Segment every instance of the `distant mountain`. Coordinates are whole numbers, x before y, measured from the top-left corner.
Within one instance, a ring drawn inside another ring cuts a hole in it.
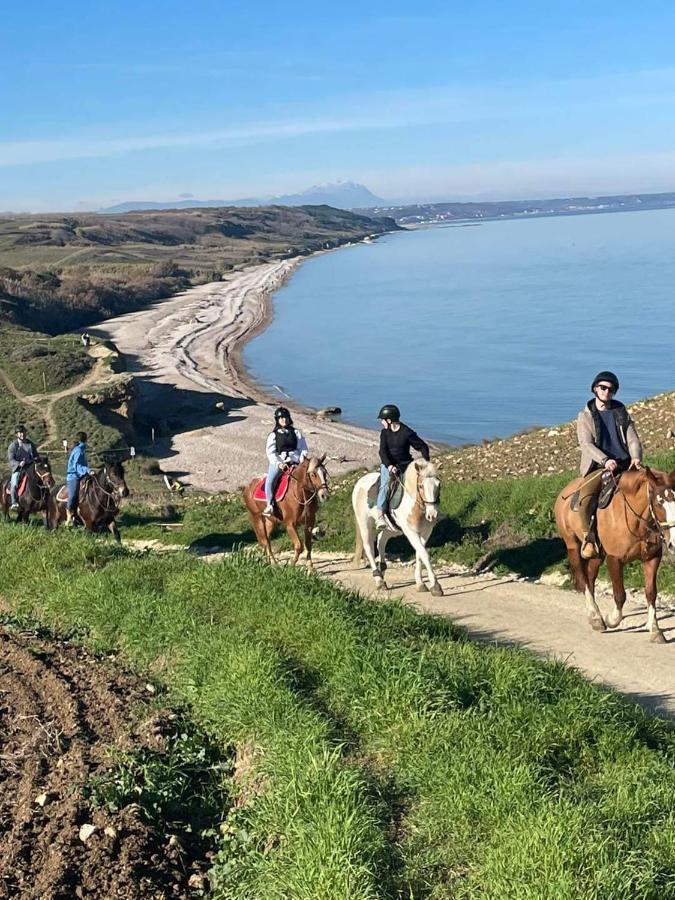
[[[274,205],[294,206],[315,205],[326,205],[340,209],[349,209],[382,206],[387,202],[379,198],[363,185],[352,182],[336,182],[338,183],[313,186],[300,193],[261,198],[245,198],[237,200],[207,200],[187,199],[172,201],[129,201],[99,210],[103,213],[121,213],[139,210],[183,209],[205,207],[250,207]]]

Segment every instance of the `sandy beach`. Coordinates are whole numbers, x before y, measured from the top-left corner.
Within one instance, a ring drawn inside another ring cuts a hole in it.
[[[247,378],[238,355],[245,342],[269,324],[272,314],[271,294],[278,289],[300,264],[299,259],[250,266],[229,276],[226,280],[199,286],[140,311],[110,319],[89,330],[96,337],[112,341],[126,358],[129,372],[136,376],[139,393],[139,418],[155,424],[158,436],[153,451],[163,471],[180,478],[180,482],[205,491],[235,490],[266,468],[265,439],[273,423],[273,407],[282,401],[291,408],[296,426],[304,433],[313,453],[326,453],[329,471],[333,476],[377,461],[377,432],[319,418],[310,410],[302,409],[280,395],[278,400],[267,396]],[[340,397],[325,398],[327,405],[340,404]],[[224,411],[216,408],[216,403],[224,404]]]

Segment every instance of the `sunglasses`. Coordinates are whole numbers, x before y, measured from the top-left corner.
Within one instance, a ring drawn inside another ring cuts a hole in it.
[[[605,385],[599,384],[595,386],[597,390],[605,391],[614,392],[614,388],[610,385]]]

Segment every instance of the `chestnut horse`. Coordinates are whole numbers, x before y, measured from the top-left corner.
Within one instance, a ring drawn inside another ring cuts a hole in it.
[[[23,493],[17,496],[18,508],[16,522],[28,522],[32,512],[42,512],[45,527],[49,529],[51,525],[49,513],[50,497],[50,490],[55,484],[49,460],[47,456],[38,456],[34,462],[24,468],[26,481]],[[5,520],[9,519],[10,502],[10,480],[2,482],[2,506]]]
[[[584,478],[576,479],[565,487],[557,497],[554,509],[558,530],[565,544],[577,591],[584,592],[589,622],[595,631],[606,631],[606,625],[615,629],[623,619],[623,606],[626,598],[623,571],[626,564],[639,558],[642,562],[648,611],[647,626],[653,642],[664,643],[665,639],[659,627],[656,614],[657,574],[664,548],[675,549],[675,470],[669,474],[655,471],[645,467],[637,471],[627,471],[621,477],[614,495],[608,507],[597,512],[597,535],[602,548],[602,557],[586,560],[581,557],[582,532],[578,516],[571,508],[569,499],[582,483]],[[615,608],[605,623],[595,600],[595,583],[599,569],[605,556],[612,583]]]
[[[122,463],[118,461],[104,462],[102,467],[81,479],[77,513],[88,531],[92,532],[105,527],[110,531],[118,542],[121,540],[120,533],[115,521],[119,511],[121,499],[129,495]],[[55,527],[66,519],[67,493],[66,485],[51,492],[51,521]]]
[[[312,534],[319,502],[324,502],[328,496],[328,475],[324,465],[325,454],[321,457],[307,457],[299,464],[291,468],[289,487],[284,497],[279,501],[274,501],[274,515],[267,517],[262,514],[264,502],[254,499],[254,493],[260,481],[259,477],[252,480],[243,490],[243,498],[259,544],[264,550],[270,562],[276,562],[271,546],[270,539],[275,527],[279,523],[283,524],[294,545],[294,556],[291,564],[296,564],[303,549],[303,544],[298,533],[298,526],[303,525],[307,556],[307,564],[311,567]]]

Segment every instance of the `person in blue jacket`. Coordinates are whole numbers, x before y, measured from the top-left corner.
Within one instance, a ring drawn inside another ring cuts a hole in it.
[[[77,442],[69,455],[66,473],[66,480],[68,492],[67,515],[66,525],[73,525],[78,504],[80,480],[92,472],[88,465],[86,457],[86,448],[87,434],[80,431],[77,435]]]

